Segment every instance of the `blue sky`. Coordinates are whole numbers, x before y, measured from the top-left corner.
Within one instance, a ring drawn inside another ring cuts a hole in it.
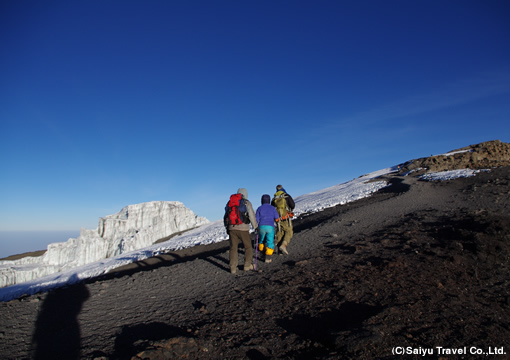
[[[294,196],[312,192],[404,161],[494,139],[510,142],[510,2],[504,1],[58,1],[0,1],[0,231],[77,231],[81,228],[95,229],[99,217],[119,212],[126,205],[156,200],[180,201],[199,215],[214,220],[221,218],[228,196],[242,186],[248,189],[250,199],[258,206],[261,194],[272,194],[279,182]]]

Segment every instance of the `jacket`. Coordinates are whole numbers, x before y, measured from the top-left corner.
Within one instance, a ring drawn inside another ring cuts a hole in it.
[[[256,220],[259,226],[266,225],[270,226],[274,226],[274,221],[279,218],[278,211],[277,213],[276,208],[270,205],[270,199],[269,195],[263,195],[262,200],[262,205],[257,209],[256,214]]]

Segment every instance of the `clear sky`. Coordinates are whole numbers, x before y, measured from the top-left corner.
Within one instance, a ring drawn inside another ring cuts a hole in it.
[[[250,199],[258,206],[262,193],[272,194],[280,182],[293,197],[315,191],[404,161],[494,139],[510,142],[510,2],[502,0],[474,1],[283,1],[195,0],[183,1],[63,1],[1,0],[0,13],[0,231],[73,231],[96,228],[99,217],[119,212],[126,205],[156,200],[180,201],[197,214],[212,220],[221,219],[228,196],[242,186],[248,189]]]

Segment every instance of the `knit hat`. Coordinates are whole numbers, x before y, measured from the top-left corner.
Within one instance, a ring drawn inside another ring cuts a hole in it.
[[[264,194],[261,199],[261,203],[264,204],[269,204],[271,199],[270,195],[266,194]]]

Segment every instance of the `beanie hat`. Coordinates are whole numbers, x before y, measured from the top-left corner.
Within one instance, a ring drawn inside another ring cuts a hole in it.
[[[271,199],[269,194],[264,194],[261,199],[261,203],[264,204],[269,204]]]

